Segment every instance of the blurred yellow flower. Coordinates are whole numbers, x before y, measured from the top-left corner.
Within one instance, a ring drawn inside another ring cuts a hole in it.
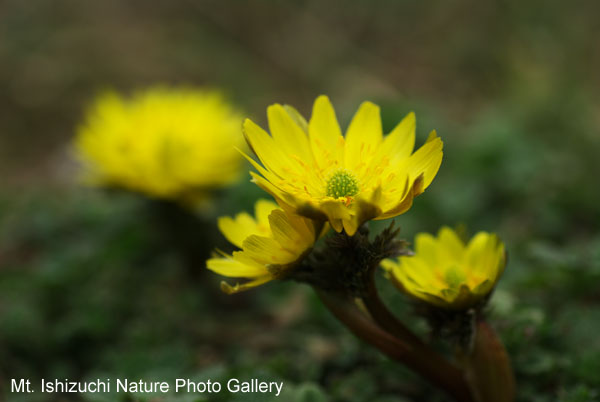
[[[357,111],[343,137],[333,108],[327,96],[320,96],[315,101],[311,118],[308,123],[292,106],[275,104],[267,108],[270,135],[250,120],[246,119],[243,126],[246,140],[262,164],[247,157],[260,174],[251,173],[256,183],[283,203],[287,204],[299,214],[314,219],[328,221],[337,232],[344,230],[351,237],[360,225],[370,219],[385,219],[402,214],[410,208],[414,197],[422,193],[429,185],[438,171],[442,158],[442,142],[433,131],[424,145],[413,153],[415,138],[415,117],[413,113],[408,114],[387,136],[383,138],[379,107],[371,102],[364,102]]]
[[[209,195],[211,189],[227,186],[238,179],[243,160],[235,148],[242,146],[241,125],[241,113],[227,102],[219,91],[156,87],[139,92],[127,99],[111,91],[98,97],[88,110],[85,121],[78,130],[75,144],[78,155],[87,167],[86,176],[87,181],[98,186],[115,187],[141,192],[152,197],[182,200],[202,199]]]
[[[220,283],[222,290],[229,294],[249,289],[281,277],[307,254],[315,243],[318,233],[313,221],[284,211],[273,202],[265,200],[258,200],[255,205],[255,218],[246,213],[240,213],[233,218],[229,217],[221,217],[218,221],[219,228],[228,241],[243,250],[236,251],[231,255],[223,254],[221,258],[212,258],[207,261],[207,267],[218,274],[229,277],[250,279],[242,284],[238,283],[232,286],[224,282]]]
[[[447,227],[442,227],[439,232],[437,238],[427,233],[419,233],[415,239],[415,256],[402,256],[395,260],[384,260],[381,265],[388,273],[389,278],[401,289],[410,295],[439,307],[454,310],[466,309],[475,305],[491,292],[505,268],[506,260],[504,245],[496,235],[485,232],[479,232],[466,245],[453,230]]]

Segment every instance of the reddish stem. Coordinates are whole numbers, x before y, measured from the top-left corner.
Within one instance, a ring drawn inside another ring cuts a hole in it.
[[[375,283],[375,270],[372,270],[371,272],[366,296],[362,298],[364,304],[376,323],[389,333],[415,347],[426,347],[424,343],[394,315],[390,312],[381,300],[378,294]]]
[[[327,308],[359,338],[377,348],[389,357],[404,364],[437,386],[445,391],[459,402],[475,402],[461,370],[450,363],[437,353],[425,345],[421,346],[412,345],[393,336],[367,317],[347,298],[317,290],[317,293]]]

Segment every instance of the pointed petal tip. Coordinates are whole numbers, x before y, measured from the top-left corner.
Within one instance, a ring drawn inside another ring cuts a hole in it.
[[[447,232],[452,232],[453,234],[457,233],[451,227],[447,225],[444,225],[439,228],[437,236],[440,237],[441,237],[442,233]]]
[[[327,111],[334,110],[333,106],[328,96],[326,95],[319,95],[315,100],[313,104],[313,116],[315,115],[316,111],[320,111],[323,112]]]
[[[245,154],[245,150],[244,152],[240,147],[234,146],[234,149],[241,154],[246,157],[247,157],[246,152]]]
[[[281,111],[285,112],[284,106],[282,104],[278,103],[273,103],[267,107],[267,114],[269,117],[269,114],[279,111]]]
[[[245,118],[242,123],[242,126],[244,130],[248,125],[257,125],[249,118]]]
[[[220,286],[221,291],[229,295],[236,293],[240,290],[236,289],[239,288],[239,285],[236,285],[233,287],[226,282],[225,281],[221,281]]]
[[[426,141],[426,143],[437,140],[443,144],[443,142],[439,136],[438,135],[436,130],[435,129],[430,132]]]
[[[359,110],[363,108],[363,107],[368,108],[372,108],[378,112],[380,111],[380,107],[372,101],[366,100],[361,103],[359,107]]]
[[[354,236],[357,231],[358,227],[357,227],[353,225],[349,225],[346,227],[345,225],[344,229],[346,234],[351,237]]]

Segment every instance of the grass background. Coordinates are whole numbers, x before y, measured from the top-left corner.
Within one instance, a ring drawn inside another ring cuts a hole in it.
[[[0,6],[0,401],[47,401],[49,396],[10,394],[10,378],[55,378],[84,379],[129,377],[150,379],[255,377],[285,381],[284,401],[446,401],[444,396],[413,375],[355,339],[322,308],[310,289],[290,283],[272,284],[243,295],[226,297],[217,291],[219,278],[203,271],[201,259],[208,250],[196,247],[199,239],[209,237],[216,247],[224,242],[215,232],[215,216],[249,208],[262,193],[246,180],[218,195],[220,202],[194,222],[162,205],[130,195],[80,188],[69,142],[86,105],[98,91],[107,88],[127,91],[157,83],[220,87],[254,120],[264,125],[266,105],[276,102],[290,103],[308,116],[313,99],[321,92],[330,95],[344,127],[362,100],[368,99],[380,104],[386,131],[410,110],[416,111],[420,144],[434,127],[445,142],[445,159],[434,183],[408,213],[396,219],[408,240],[420,231],[435,231],[443,224],[466,224],[471,231],[496,230],[506,242],[510,256],[508,268],[491,303],[491,317],[512,356],[518,383],[518,401],[600,401],[600,232],[600,157],[600,50],[598,46],[600,3],[594,2],[437,0],[429,2],[387,1],[261,1],[84,2],[72,0],[30,1],[4,0]],[[223,393],[205,398],[195,395],[102,395],[54,396],[56,401],[246,401],[271,399]],[[419,331],[425,331],[422,321],[411,318],[407,302],[382,280],[381,287],[387,302]]]

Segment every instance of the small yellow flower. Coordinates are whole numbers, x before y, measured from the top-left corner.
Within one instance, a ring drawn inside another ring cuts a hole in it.
[[[220,283],[222,290],[229,294],[255,287],[282,276],[305,256],[311,249],[318,235],[317,229],[311,220],[286,212],[273,202],[265,200],[258,200],[255,205],[255,218],[246,213],[240,213],[235,218],[221,217],[218,222],[219,229],[230,243],[242,249],[230,255],[223,254],[223,258],[212,258],[207,261],[207,267],[218,274],[229,277],[250,279],[242,284],[230,285],[225,282]]]
[[[301,215],[314,219],[328,221],[338,233],[344,229],[351,237],[360,225],[370,219],[385,219],[402,214],[410,208],[414,197],[422,193],[429,185],[438,171],[442,158],[442,142],[433,131],[424,145],[413,153],[415,138],[415,117],[413,113],[408,114],[387,136],[383,138],[379,107],[371,102],[363,102],[343,137],[333,108],[327,96],[320,96],[315,101],[311,118],[308,123],[293,107],[276,104],[267,108],[270,135],[247,118],[243,126],[246,139],[263,166],[248,157],[260,174],[251,173],[255,182],[262,188]]]
[[[390,279],[401,289],[410,295],[439,307],[454,310],[466,309],[475,305],[491,292],[505,268],[506,260],[504,245],[496,235],[485,232],[479,232],[465,245],[455,232],[447,227],[442,227],[439,232],[437,238],[427,233],[419,233],[415,239],[415,256],[402,256],[395,260],[384,260],[381,265],[388,273]]]
[[[152,197],[179,200],[205,198],[212,189],[226,186],[238,179],[243,160],[235,149],[243,144],[240,125],[242,119],[240,114],[218,91],[156,87],[139,92],[127,99],[111,91],[99,96],[89,109],[84,123],[78,130],[75,145],[78,154],[87,167],[87,178],[90,183],[101,186],[122,188],[143,193]]]

